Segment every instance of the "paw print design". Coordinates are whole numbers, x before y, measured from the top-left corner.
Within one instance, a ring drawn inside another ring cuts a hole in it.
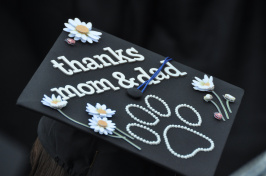
[[[148,127],[146,126],[153,126],[157,125],[160,121],[158,117],[156,116],[165,117],[170,117],[171,115],[171,111],[168,105],[164,100],[159,97],[155,95],[147,95],[145,98],[145,104],[147,105],[148,109],[142,106],[135,104],[130,104],[125,107],[125,109],[128,115],[136,121],[140,123],[141,124],[135,123],[129,123],[126,127],[126,129],[130,135],[143,142],[150,145],[156,145],[160,144],[161,140],[160,135],[155,131]],[[183,159],[187,159],[193,157],[199,152],[208,152],[213,150],[215,146],[213,140],[205,135],[197,131],[182,125],[170,124],[164,129],[163,136],[166,146],[170,153],[179,158]],[[174,151],[169,142],[167,135],[168,131],[172,128],[177,128],[183,130],[185,130],[198,136],[204,139],[210,143],[210,146],[207,148],[197,148],[190,153],[185,155],[180,154]],[[175,111],[176,116],[184,123],[189,126],[196,127],[201,126],[202,122],[202,119],[200,113],[193,107],[189,105],[185,104],[180,104],[176,106]],[[140,137],[133,133],[129,128],[133,126],[134,126],[145,129],[156,136],[156,141],[149,141]],[[197,123],[192,123],[186,120],[180,115],[179,110],[181,108],[187,108],[192,110],[196,115],[198,120]],[[130,108],[136,108],[140,109],[148,114],[156,120],[153,122],[148,122],[141,120],[133,114],[130,110]],[[163,104],[166,109],[167,112],[164,114],[160,113],[160,112],[150,105],[149,101],[147,101],[151,98],[153,98],[157,100]]]

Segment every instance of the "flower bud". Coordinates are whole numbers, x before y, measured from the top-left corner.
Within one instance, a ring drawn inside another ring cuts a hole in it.
[[[207,94],[204,96],[204,100],[207,102],[212,100],[213,98],[214,97],[210,94]]]

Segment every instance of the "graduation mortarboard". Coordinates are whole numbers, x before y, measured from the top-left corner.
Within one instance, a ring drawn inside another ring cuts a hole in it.
[[[17,104],[21,106],[38,112],[46,116],[69,125],[77,129],[108,142],[159,165],[181,174],[190,175],[213,175],[221,155],[241,101],[243,94],[243,90],[226,82],[179,63],[174,59],[160,55],[99,30],[93,31],[90,23],[83,23],[77,19],[69,21],[53,46],[19,98]]]

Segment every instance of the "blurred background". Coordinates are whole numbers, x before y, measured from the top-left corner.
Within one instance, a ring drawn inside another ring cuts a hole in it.
[[[123,39],[141,46],[162,55],[172,57],[177,61],[191,67],[219,78],[244,89],[245,95],[215,174],[218,176],[229,175],[266,150],[266,137],[265,94],[266,88],[265,49],[265,18],[266,1],[260,0],[200,0],[98,0],[92,1],[88,0],[26,1],[1,1],[0,10],[0,33],[1,47],[0,60],[1,92],[2,100],[0,122],[0,175],[6,176],[11,175],[27,175],[30,169],[29,160],[29,153],[33,143],[37,136],[37,125],[41,115],[16,106],[16,100],[52,46],[64,27],[64,23],[70,18],[78,17],[82,21],[92,22],[93,26]]]

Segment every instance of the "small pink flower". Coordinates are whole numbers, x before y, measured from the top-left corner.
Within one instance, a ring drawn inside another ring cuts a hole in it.
[[[68,38],[65,39],[65,40],[68,44],[72,45],[76,45],[74,44],[76,43],[74,39]]]
[[[215,111],[214,116],[217,120],[221,120],[223,117],[221,113],[217,112],[216,113]]]

